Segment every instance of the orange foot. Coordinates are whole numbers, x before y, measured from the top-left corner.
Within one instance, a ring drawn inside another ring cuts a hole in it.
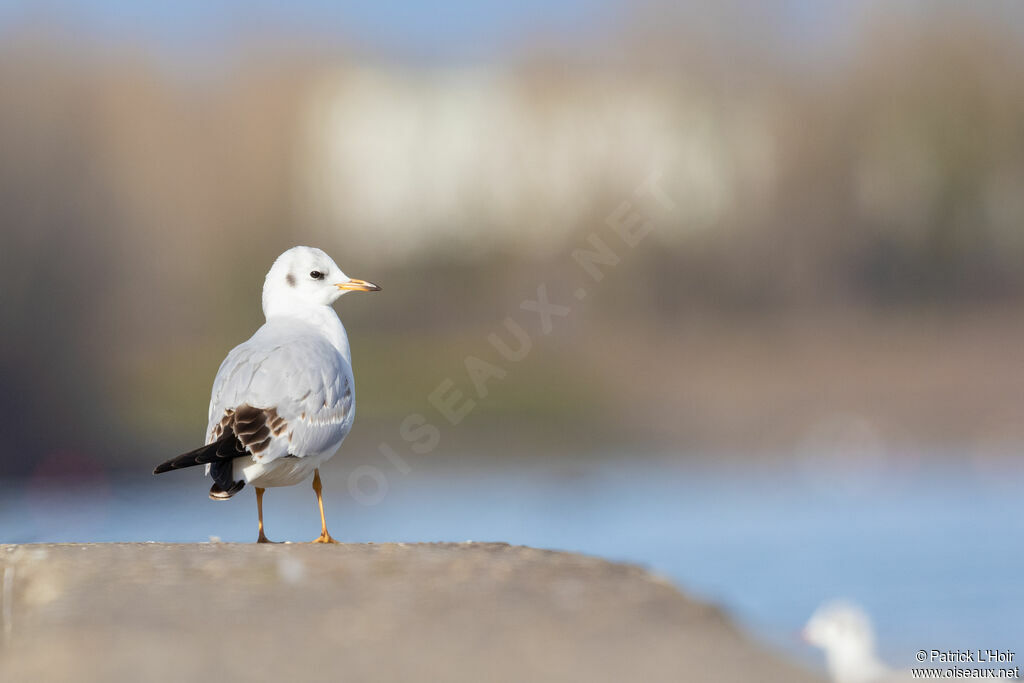
[[[338,544],[339,542],[331,537],[325,529],[318,538],[312,541],[312,543],[323,543]]]

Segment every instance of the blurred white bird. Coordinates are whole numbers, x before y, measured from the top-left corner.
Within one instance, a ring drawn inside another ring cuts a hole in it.
[[[824,650],[829,674],[833,683],[884,683],[905,680],[905,676],[891,670],[876,655],[874,633],[869,617],[858,605],[844,601],[832,601],[818,608],[807,623],[802,633],[804,640]]]
[[[294,485],[312,475],[321,517],[321,535],[313,542],[334,543],[326,528],[318,467],[334,455],[351,428],[355,413],[354,384],[349,343],[345,329],[331,305],[346,291],[380,291],[378,285],[347,277],[327,254],[316,248],[298,246],[279,255],[265,278],[262,300],[266,323],[247,341],[233,349],[221,365],[214,382],[209,411],[206,445],[160,464],[154,474],[203,464],[214,481],[209,494],[213,500],[227,500],[250,482],[256,489],[259,524],[258,542],[268,542],[263,530],[262,499],[265,487]]]

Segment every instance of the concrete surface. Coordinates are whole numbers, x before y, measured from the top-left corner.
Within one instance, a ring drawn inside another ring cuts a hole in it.
[[[466,681],[632,681],[801,683],[818,679],[752,644],[718,609],[688,599],[672,585],[640,569],[584,556],[497,544],[242,545],[176,544],[0,545],[0,680],[5,681]]]

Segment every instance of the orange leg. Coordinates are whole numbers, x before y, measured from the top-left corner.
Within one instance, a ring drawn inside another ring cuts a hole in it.
[[[312,485],[313,489],[316,494],[321,518],[322,528],[320,536],[312,542],[315,543],[339,543],[331,537],[327,530],[322,500],[322,486],[318,468],[316,468]]]
[[[263,496],[265,489],[263,488],[255,487],[258,510],[258,516],[259,520],[258,524],[259,534],[257,543],[273,543],[264,535],[263,521],[262,504]]]

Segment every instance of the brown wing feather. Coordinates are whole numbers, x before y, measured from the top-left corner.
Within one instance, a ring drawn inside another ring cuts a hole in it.
[[[227,410],[219,423],[214,427],[209,444],[162,463],[155,469],[154,473],[160,473],[172,470],[241,457],[251,454],[257,455],[263,452],[270,444],[272,437],[279,436],[288,430],[287,421],[280,417],[275,408],[261,409],[244,404],[236,408]]]

